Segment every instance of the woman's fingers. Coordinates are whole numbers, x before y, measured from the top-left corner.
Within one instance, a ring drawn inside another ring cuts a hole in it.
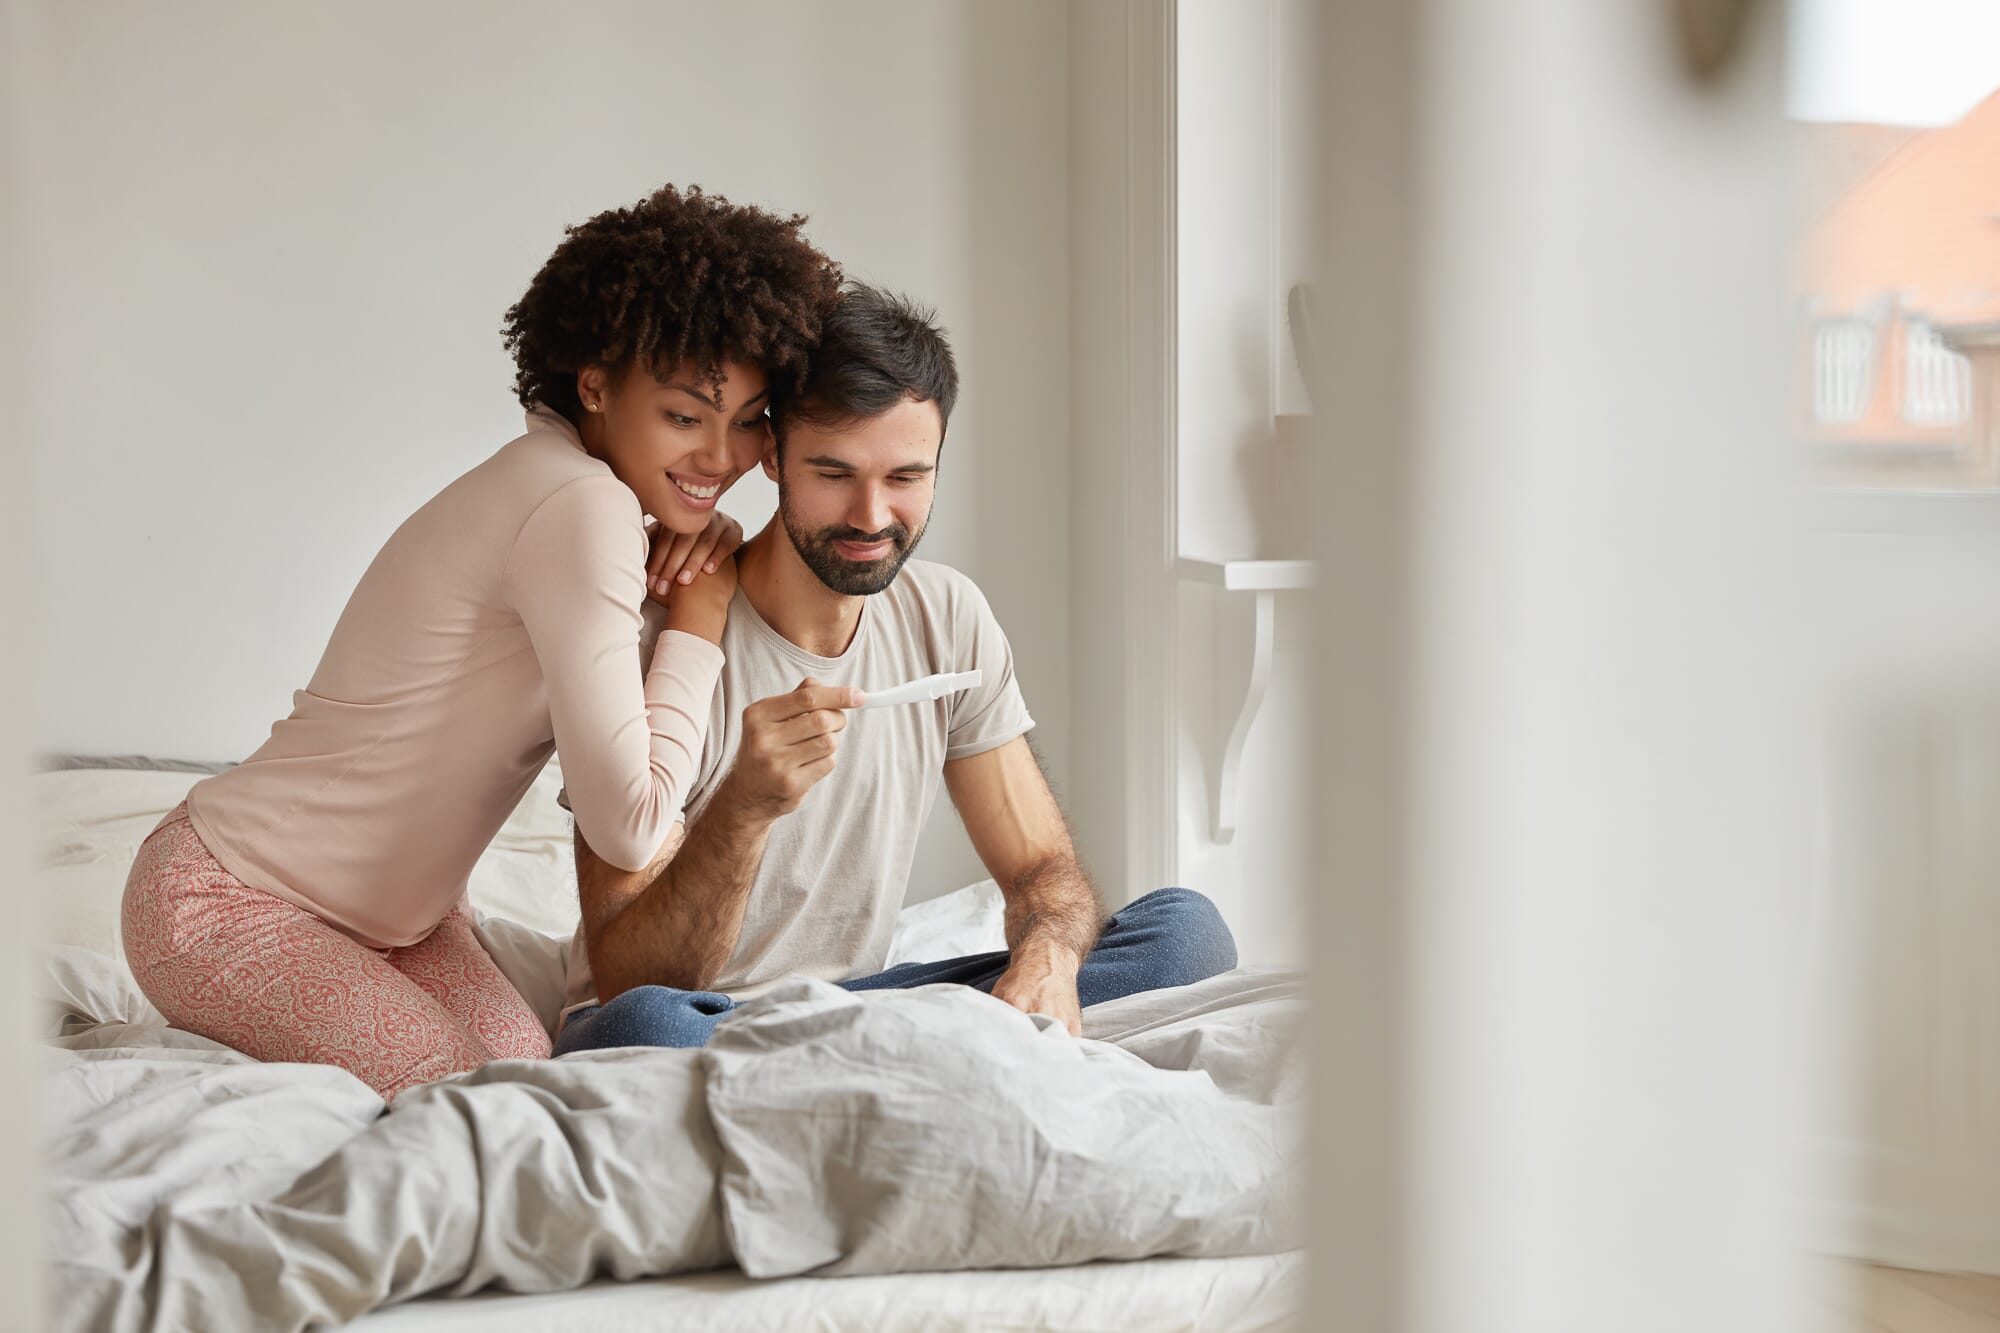
[[[665,599],[676,584],[688,585],[698,572],[715,573],[721,562],[734,554],[743,544],[743,529],[734,518],[719,512],[713,515],[703,530],[697,533],[673,533],[663,529],[648,529],[652,543],[646,567],[646,588],[651,595]]]
[[[650,591],[658,592],[662,590],[659,586],[666,578],[665,566],[671,549],[670,534],[654,520],[647,525],[647,533],[649,540],[649,553],[646,568],[646,585]]]
[[[720,561],[731,555],[742,543],[742,529],[735,519],[718,511],[713,515],[695,543],[686,566],[682,571],[680,581],[685,584],[691,581],[696,569],[711,573],[715,572]]]
[[[718,533],[712,523],[693,543],[688,560],[679,577],[681,584],[690,583],[698,570],[713,573],[715,568],[714,556],[718,543]]]
[[[701,565],[706,572],[713,573],[718,569],[719,562],[730,557],[742,546],[744,539],[743,530],[739,522],[729,515],[717,513],[715,522],[710,525],[714,538],[713,546]]]
[[[689,556],[700,534],[676,533],[668,547],[668,553],[655,579],[654,590],[664,595],[670,590],[675,579],[682,574],[689,574],[690,578],[679,578],[682,583],[691,581],[691,571],[686,568]]]

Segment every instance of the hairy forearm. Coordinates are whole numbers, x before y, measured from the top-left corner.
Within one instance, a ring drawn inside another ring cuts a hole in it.
[[[1073,854],[1066,853],[1052,856],[1017,875],[1006,889],[1005,932],[1009,949],[1017,962],[1031,956],[1062,960],[1067,966],[1079,967],[1097,941],[1105,921],[1100,901],[1090,880]]]
[[[754,813],[734,799],[726,783],[699,820],[690,826],[678,850],[641,893],[613,917],[588,931],[588,951],[600,1003],[639,985],[663,985],[690,990],[706,990],[718,978],[737,944],[749,896],[769,837],[770,818]],[[592,858],[595,873],[610,870]]]

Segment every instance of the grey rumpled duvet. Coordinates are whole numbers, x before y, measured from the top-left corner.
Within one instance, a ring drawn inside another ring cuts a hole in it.
[[[982,994],[955,985],[854,995],[819,981],[794,980],[738,1010],[703,1051],[609,1050],[544,1062],[508,1062],[402,1094],[388,1111],[357,1079],[331,1067],[260,1065],[197,1038],[151,1026],[105,1025],[63,1038],[49,1052],[52,1308],[58,1329],[300,1329],[336,1323],[423,1293],[568,1290],[601,1275],[630,1278],[736,1265],[752,1277],[1042,1266],[1158,1255],[1223,1256],[1283,1251],[1301,1243],[1290,1186],[1304,1080],[1299,1057],[1301,990],[1290,974],[1242,969],[1200,984],[1094,1006],[1082,1041]]]

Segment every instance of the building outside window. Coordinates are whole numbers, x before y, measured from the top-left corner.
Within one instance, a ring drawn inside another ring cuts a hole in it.
[[[1928,127],[1819,121],[1802,123],[1809,194],[1794,291],[1800,313],[1798,379],[1793,414],[1796,432],[1809,448],[1819,476],[1835,485],[1924,490],[2000,489],[2000,201],[2000,92],[1995,90],[1952,123]]]
[[[1937,329],[1920,319],[1906,322],[1903,412],[1904,420],[1918,426],[1958,426],[1970,419],[1972,403],[1972,360],[1951,348]]]
[[[1842,424],[1857,420],[1865,410],[1874,392],[1875,341],[1873,328],[1866,321],[1849,319],[1825,322],[1818,327],[1814,340],[1812,413],[1815,423]]]

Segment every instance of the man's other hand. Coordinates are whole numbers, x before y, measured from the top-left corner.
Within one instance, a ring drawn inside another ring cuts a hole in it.
[[[1046,1015],[1059,1020],[1073,1037],[1081,1037],[1081,1009],[1076,982],[1080,961],[1061,949],[1045,948],[1018,953],[991,990],[993,995],[1025,1013]]]

